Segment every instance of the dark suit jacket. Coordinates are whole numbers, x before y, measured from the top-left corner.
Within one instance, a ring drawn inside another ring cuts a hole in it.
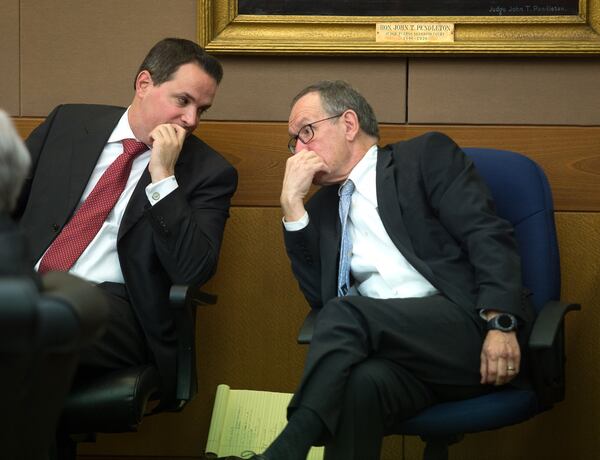
[[[444,295],[457,304],[471,311],[484,308],[509,312],[519,317],[526,326],[531,321],[532,313],[528,303],[523,301],[521,282],[520,260],[510,224],[496,215],[490,193],[478,175],[472,163],[451,139],[440,133],[428,133],[416,138],[379,148],[376,173],[376,182],[379,213],[386,231],[396,246],[411,264]],[[338,184],[321,188],[307,203],[310,222],[305,229],[295,232],[284,232],[287,251],[296,277],[305,296],[312,307],[319,308],[336,295],[338,262],[340,241],[340,226],[338,214]]]
[[[39,289],[41,289],[41,281],[32,264],[25,238],[15,222],[11,218],[7,213],[0,212],[0,277],[19,277],[24,276],[32,279]]]
[[[203,284],[214,274],[231,199],[237,184],[237,172],[224,158],[195,136],[189,136],[185,142],[175,168],[175,176],[180,187],[155,205],[150,206],[144,190],[151,180],[147,169],[143,174],[128,204],[118,233],[117,250],[129,298],[142,327],[163,379],[165,394],[172,394],[176,371],[176,340],[173,321],[167,308],[169,290],[172,284]],[[72,215],[108,138],[125,109],[117,107],[90,105],[65,105],[57,107],[26,141],[32,157],[32,168],[15,213],[29,241],[33,260],[38,260]]]

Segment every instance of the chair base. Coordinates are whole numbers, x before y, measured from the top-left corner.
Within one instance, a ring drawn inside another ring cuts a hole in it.
[[[459,434],[445,436],[421,438],[426,444],[423,456],[423,460],[448,460],[448,447],[453,444],[458,443],[465,435]]]
[[[55,444],[49,455],[49,460],[77,460],[77,447],[80,442],[96,442],[96,433],[93,433],[70,435],[66,433],[58,433],[56,439]]]

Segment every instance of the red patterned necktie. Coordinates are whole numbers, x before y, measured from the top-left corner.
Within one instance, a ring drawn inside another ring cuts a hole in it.
[[[123,153],[117,157],[104,173],[83,203],[53,242],[41,260],[38,271],[42,274],[52,270],[57,271],[68,271],[77,260],[98,232],[123,191],[129,177],[133,161],[138,155],[149,149],[146,145],[133,139],[123,139]]]

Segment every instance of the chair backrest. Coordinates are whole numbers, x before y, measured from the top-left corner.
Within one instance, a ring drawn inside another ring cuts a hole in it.
[[[560,299],[560,274],[559,257],[554,220],[554,212],[551,191],[546,177],[542,169],[533,161],[523,155],[511,151],[481,148],[464,148],[465,153],[471,159],[490,190],[494,199],[498,215],[507,220],[513,225],[521,257],[523,285],[531,291],[534,307],[538,311],[550,300]]]
[[[2,447],[2,457],[7,459],[30,458],[46,458],[53,441],[59,415],[77,363],[77,355],[74,349],[65,346],[79,331],[79,325],[69,306],[63,302],[40,295],[34,282],[26,277],[0,278],[0,358],[0,394],[2,410],[2,418],[0,422],[0,436]],[[51,318],[53,324],[61,324],[58,333],[53,333],[46,323]]]
[[[95,295],[93,286],[63,272],[53,277],[49,275],[51,288],[40,293],[36,284],[28,277],[0,277],[0,384],[0,406],[2,410],[0,421],[0,442],[2,446],[2,458],[7,460],[25,458],[37,459],[46,458],[54,441],[59,417],[76,369],[80,349],[97,337],[107,317],[107,311],[103,298]]]

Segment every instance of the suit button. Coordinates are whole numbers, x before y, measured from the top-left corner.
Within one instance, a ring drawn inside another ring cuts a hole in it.
[[[55,231],[53,232],[58,232],[60,228],[60,226],[58,224],[54,223],[53,225],[52,223],[52,229]]]

